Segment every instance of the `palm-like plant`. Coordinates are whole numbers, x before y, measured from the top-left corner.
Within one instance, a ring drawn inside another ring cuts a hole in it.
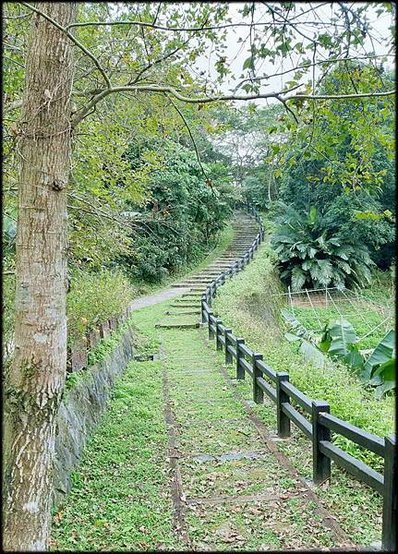
[[[315,207],[310,208],[309,213],[300,212],[291,206],[280,204],[280,214],[275,220],[276,226],[271,241],[274,250],[277,255],[281,278],[295,290],[312,287],[317,288],[327,287],[348,288],[355,286],[362,286],[371,280],[370,268],[373,264],[366,246],[346,239],[329,229]]]

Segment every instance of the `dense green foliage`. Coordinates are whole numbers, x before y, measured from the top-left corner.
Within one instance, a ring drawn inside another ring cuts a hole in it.
[[[159,281],[164,277],[181,269],[185,266],[199,260],[215,243],[231,212],[233,196],[226,175],[217,176],[217,164],[205,164],[200,167],[189,149],[168,139],[157,139],[143,144],[135,143],[130,146],[128,156],[134,170],[141,167],[148,156],[155,152],[161,152],[162,160],[161,168],[151,173],[147,190],[148,198],[145,205],[140,211],[144,216],[145,225],[141,228],[134,241],[134,247],[130,253],[121,257],[122,262],[136,278],[151,282]],[[140,208],[132,204],[132,209]]]
[[[395,234],[393,213],[395,209],[394,138],[394,105],[391,100],[381,98],[345,103],[332,101],[302,108],[300,114],[302,120],[282,148],[282,169],[278,178],[280,199],[304,214],[315,208],[319,217],[319,230],[326,233],[329,239],[350,250],[346,263],[339,262],[339,269],[347,274],[345,278],[337,280],[349,287],[353,284],[364,284],[364,268],[369,266],[367,253],[381,268],[387,269],[394,260],[393,246]],[[319,92],[328,94],[361,91],[365,92],[372,87],[382,91],[394,82],[392,75],[384,72],[381,68],[352,62],[336,67],[323,82]],[[325,256],[333,266],[333,248],[330,257]],[[358,272],[358,260],[362,270]]]
[[[294,291],[309,288],[335,287],[339,288],[350,287],[354,285],[363,286],[369,283],[371,276],[370,269],[373,264],[365,245],[353,236],[344,236],[344,230],[333,231],[328,224],[330,220],[326,217],[320,216],[316,208],[312,207],[308,214],[299,211],[290,206],[282,204],[280,208],[280,214],[276,219],[276,226],[271,242],[278,257],[278,266],[281,271],[281,277]]]
[[[385,271],[395,261],[395,216],[394,117],[394,99],[386,97],[358,99],[344,102],[336,100],[295,103],[290,112],[283,113],[279,106],[264,108],[240,109],[238,115],[223,116],[233,130],[229,143],[237,181],[241,183],[245,197],[261,209],[270,209],[276,221],[273,243],[278,254],[284,282],[294,288],[334,286],[345,287],[366,286],[370,278],[369,271],[374,263]],[[336,65],[315,87],[318,94],[340,94],[365,93],[371,90],[382,91],[394,86],[394,75],[378,64],[347,61]]]
[[[70,291],[67,296],[68,338],[70,345],[82,338],[88,330],[95,328],[98,324],[104,322],[113,317],[121,315],[137,293],[126,277],[120,270],[104,270],[98,272],[78,271],[71,280]]]

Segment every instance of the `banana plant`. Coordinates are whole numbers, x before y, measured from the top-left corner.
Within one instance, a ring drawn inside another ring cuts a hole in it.
[[[343,318],[332,322],[325,326],[319,341],[290,313],[286,310],[282,310],[282,315],[294,333],[290,332],[284,335],[290,341],[300,341],[300,351],[316,366],[321,366],[324,353],[339,359],[354,370],[364,384],[376,387],[376,396],[380,397],[388,391],[396,388],[395,367],[395,330],[390,330],[373,350],[367,355],[359,347],[359,340],[351,323]]]
[[[390,330],[383,338],[376,347],[365,362],[362,375],[362,378],[370,384],[376,387],[376,393],[379,397],[388,391],[396,388],[396,375],[395,352],[395,331]]]

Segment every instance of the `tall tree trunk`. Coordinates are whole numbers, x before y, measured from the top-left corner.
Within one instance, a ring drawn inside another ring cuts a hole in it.
[[[41,16],[33,14],[26,64],[26,78],[21,122],[19,151],[21,158],[19,189],[19,208],[16,253],[16,272],[17,278],[16,301],[15,352],[12,367],[6,376],[5,397],[5,417],[6,433],[4,531],[3,548],[8,551],[34,551],[47,549],[50,530],[53,481],[53,464],[56,417],[65,380],[66,368],[66,275],[67,253],[67,217],[66,192],[70,169],[71,151],[70,107],[74,65],[71,41],[50,22]],[[42,2],[35,5],[63,27],[75,20],[76,4],[72,2]]]

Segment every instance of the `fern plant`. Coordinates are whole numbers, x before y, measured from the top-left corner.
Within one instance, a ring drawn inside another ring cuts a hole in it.
[[[353,240],[349,242],[337,233],[332,233],[315,207],[311,208],[307,214],[285,204],[280,204],[282,214],[275,218],[276,225],[271,240],[271,244],[277,256],[281,279],[295,291],[312,287],[316,288],[335,287],[340,289],[361,286],[370,283],[371,277],[370,269],[374,264],[369,255],[367,247]]]

